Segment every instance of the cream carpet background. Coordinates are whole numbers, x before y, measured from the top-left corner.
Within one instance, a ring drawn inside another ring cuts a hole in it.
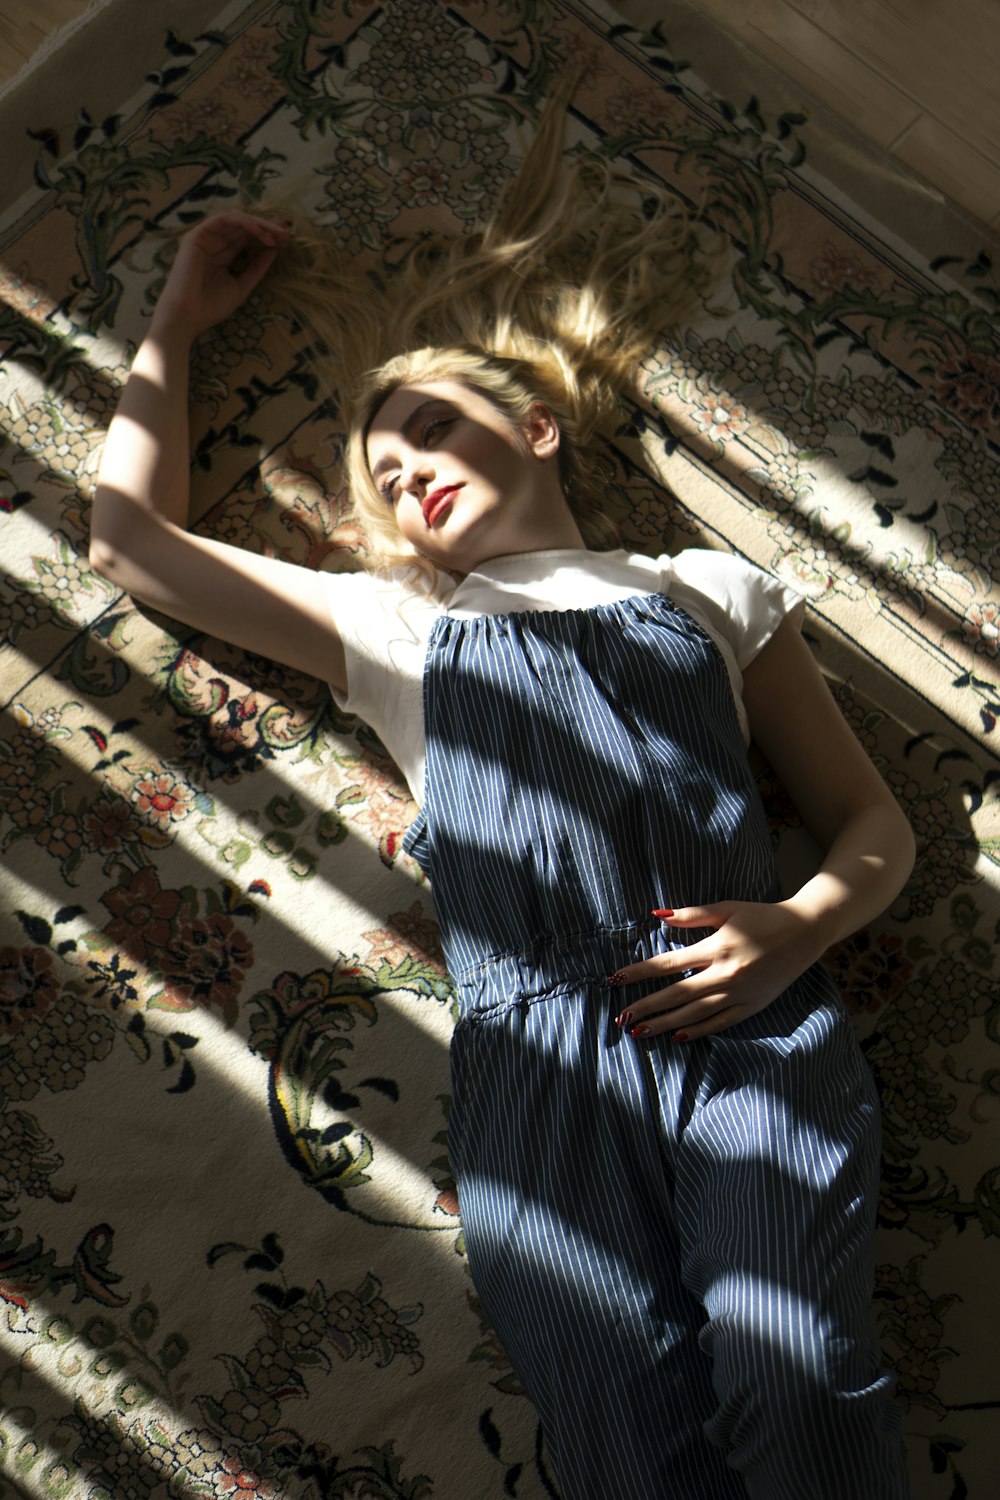
[[[925,255],[816,172],[797,114],[743,92],[716,98],[673,47],[670,19],[646,31],[585,0],[455,4],[237,0],[213,16],[188,3],[141,7],[142,45],[154,53],[136,75],[129,36],[140,8],[111,5],[0,107],[10,163],[0,239],[0,456],[3,919],[0,933],[1,1493],[94,1500],[170,1495],[435,1499],[554,1494],[534,1416],[481,1316],[467,1275],[446,1146],[450,1003],[427,890],[399,847],[413,807],[373,736],[333,713],[324,688],[134,607],[86,569],[87,510],[104,427],[182,227],[235,197],[293,191],[353,256],[398,254],[398,238],[432,222],[469,223],[505,184],[552,79],[572,61],[586,69],[570,142],[602,157],[631,156],[705,209],[730,244],[726,275],[691,328],[663,345],[613,443],[611,507],[634,547],[728,546],[793,582],[810,600],[807,630],[846,714],[912,817],[921,853],[912,880],[889,914],[830,955],[882,1090],[886,1138],[876,1314],[907,1412],[918,1500],[985,1499],[995,1491],[998,1051],[997,470],[1000,381],[993,268],[957,235]],[[213,534],[317,568],[351,567],[360,547],[336,476],[337,413],[320,406],[306,353],[264,291],[199,351],[193,384],[197,523]],[[787,859],[803,857],[801,834],[764,768],[763,787]]]

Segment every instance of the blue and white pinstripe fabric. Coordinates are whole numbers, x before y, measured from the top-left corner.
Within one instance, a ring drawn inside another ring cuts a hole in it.
[[[629,995],[606,985],[615,968],[673,945],[649,909],[727,899],[774,900],[778,893],[766,821],[746,759],[728,678],[714,645],[688,616],[658,594],[586,610],[440,619],[432,637],[425,676],[427,800],[407,844],[431,877],[461,1014],[452,1047],[453,1093],[450,1139],[474,1283],[517,1372],[537,1405],[565,1500],[731,1500],[900,1500],[907,1495],[897,1417],[870,1329],[873,1225],[880,1139],[873,1088],[835,989],[816,967],[759,1016],[694,1045],[636,1044],[612,1020]]]

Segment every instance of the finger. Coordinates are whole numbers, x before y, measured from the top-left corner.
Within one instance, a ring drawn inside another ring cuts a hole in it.
[[[248,232],[256,235],[263,243],[271,245],[279,245],[287,240],[291,236],[292,230],[291,221],[285,220],[261,218],[254,221],[252,227],[248,225]]]
[[[657,916],[668,926],[684,928],[695,927],[705,927],[718,928],[733,915],[733,907],[726,903],[675,909],[661,908],[653,910],[652,915]]]
[[[234,212],[211,216],[190,232],[189,244],[191,249],[200,253],[219,266],[232,267],[245,255],[259,247],[276,248],[290,238],[290,229],[277,222]]]
[[[675,1024],[673,1019],[677,1014],[718,995],[718,980],[706,972],[691,975],[664,989],[639,1000],[626,1004],[615,1019],[625,1029],[630,1029],[636,1025],[649,1023],[664,1014],[671,1024]]]
[[[679,1045],[693,1042],[705,1037],[721,1034],[735,1026],[739,1022],[746,1019],[750,1012],[741,1007],[728,1007],[709,1020],[698,1023],[680,1023],[670,1032],[671,1041]]]
[[[722,1033],[746,1018],[749,1013],[738,1007],[731,1007],[709,1021],[698,1024],[681,1023],[671,1034],[671,1040],[680,1045],[696,1041],[701,1038]]]
[[[715,1034],[734,1025],[748,1013],[744,1006],[731,1004],[725,994],[717,992],[668,1013],[653,1016],[628,1028],[630,1036],[637,1042],[668,1033],[675,1042],[682,1043],[696,1040],[700,1037]]]
[[[255,255],[235,278],[241,296],[246,299],[264,277],[277,256],[278,250],[276,246],[269,248],[265,248]]]
[[[608,984],[616,987],[649,979],[659,979],[673,975],[680,976],[692,970],[704,968],[714,961],[715,956],[711,936],[698,942],[625,966],[608,977]]]
[[[225,210],[207,217],[190,232],[195,235],[202,231],[238,231],[259,237],[261,234],[287,236],[291,231],[291,221],[277,216],[272,218],[264,215],[255,215],[237,210]]]

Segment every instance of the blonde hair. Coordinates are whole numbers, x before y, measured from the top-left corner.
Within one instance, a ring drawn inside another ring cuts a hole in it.
[[[404,553],[392,510],[372,479],[366,453],[368,432],[376,413],[394,389],[424,381],[457,380],[486,397],[516,430],[535,402],[542,401],[554,415],[560,432],[558,463],[563,490],[587,546],[599,549],[618,544],[618,531],[598,506],[602,462],[579,442],[574,413],[566,402],[561,384],[548,380],[541,359],[529,361],[468,346],[430,346],[394,357],[365,376],[356,392],[346,452],[346,471],[354,509],[366,532],[373,557],[385,566],[413,553]]]
[[[369,541],[369,565],[382,567],[414,557],[396,528],[393,514],[371,480],[365,451],[368,429],[379,407],[395,389],[419,380],[458,379],[488,398],[516,426],[537,400],[549,407],[560,429],[560,471],[566,497],[589,547],[615,546],[618,531],[601,511],[608,467],[594,441],[636,383],[637,366],[705,282],[705,268],[682,205],[657,184],[580,154],[564,169],[565,94],[546,108],[517,177],[495,213],[482,228],[463,235],[428,234],[411,243],[399,269],[390,275],[346,265],[331,241],[309,225],[297,225],[294,246],[281,260],[275,288],[320,341],[319,366],[347,405],[346,470],[352,505]]]

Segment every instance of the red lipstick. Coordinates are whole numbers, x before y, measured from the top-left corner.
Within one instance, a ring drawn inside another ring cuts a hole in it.
[[[453,485],[438,488],[427,495],[422,504],[422,512],[425,523],[428,527],[432,527],[450,506],[454,497],[462,485]]]

